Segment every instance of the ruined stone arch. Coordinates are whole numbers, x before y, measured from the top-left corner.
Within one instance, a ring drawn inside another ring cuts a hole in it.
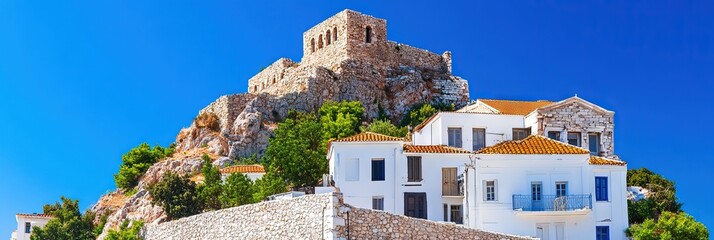
[[[329,30],[327,30],[326,35],[326,45],[328,45],[328,47],[331,43],[331,31]]]
[[[337,27],[334,27],[333,30],[333,41],[337,41]]]
[[[324,35],[320,34],[318,40],[318,49],[322,49],[323,47],[323,36]]]
[[[367,43],[371,43],[372,41],[372,28],[369,26],[368,25],[365,29],[365,42]]]
[[[315,40],[313,37],[311,40],[311,52],[313,52],[314,54],[315,50]]]

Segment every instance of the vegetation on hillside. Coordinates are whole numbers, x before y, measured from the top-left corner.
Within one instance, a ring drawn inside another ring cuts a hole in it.
[[[699,240],[705,240],[709,239],[709,233],[706,227],[702,223],[698,222],[691,216],[683,212],[675,213],[664,211],[661,214],[657,220],[651,218],[646,220],[642,223],[632,225],[627,231],[628,236],[630,236],[634,239],[643,240],[678,239]]]
[[[166,172],[163,176],[160,181],[148,188],[148,190],[152,197],[152,203],[162,207],[169,219],[176,219],[197,214],[203,210],[202,202],[197,193],[196,184],[190,180],[187,176],[180,176],[177,174],[170,172]]]
[[[117,187],[128,190],[134,187],[138,184],[139,179],[149,168],[152,165],[162,158],[173,155],[175,144],[171,144],[167,149],[160,146],[156,146],[152,148],[147,143],[143,143],[122,155],[122,162],[118,173],[114,175],[115,182]]]
[[[48,214],[54,217],[43,227],[34,226],[32,230],[31,240],[93,240],[95,237],[93,221],[95,214],[89,211],[81,214],[79,209],[78,200],[61,197],[61,202],[57,202],[52,205],[48,204],[43,207],[44,214]]]
[[[413,128],[420,124],[427,119],[440,111],[453,111],[455,107],[453,104],[434,103],[430,104],[426,103],[419,103],[411,106],[409,110],[404,114],[400,124],[401,127],[407,126]]]
[[[139,234],[143,225],[143,221],[132,221],[131,224],[128,220],[124,220],[120,226],[118,231],[116,230],[109,230],[105,239],[106,240],[138,240],[142,239]]]
[[[329,101],[325,101],[318,111],[319,123],[321,124],[323,136],[323,143],[327,143],[331,139],[341,138],[351,136],[359,132],[360,126],[364,111],[363,107],[359,101],[343,101],[339,102]]]
[[[388,120],[382,120],[376,119],[366,126],[362,126],[362,132],[370,132],[382,134],[395,137],[406,137],[408,133],[408,127],[398,127],[394,125]]]

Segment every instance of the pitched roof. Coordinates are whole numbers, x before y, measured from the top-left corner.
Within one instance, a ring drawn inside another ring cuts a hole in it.
[[[489,147],[484,148],[476,152],[480,154],[589,154],[588,150],[565,143],[554,140],[538,135],[531,135],[522,140],[510,141],[505,141]]]
[[[500,114],[517,115],[526,115],[541,107],[547,106],[553,104],[553,102],[544,100],[532,101],[503,100],[487,99],[479,99],[477,100],[499,111]]]
[[[425,120],[414,128],[413,132],[417,132],[424,128],[426,125],[438,116],[440,112],[437,112]]]
[[[608,165],[625,166],[626,164],[626,162],[620,160],[616,160],[602,157],[596,156],[591,156],[589,160],[589,164],[592,165]]]
[[[370,142],[391,141],[404,141],[404,138],[394,137],[386,135],[376,133],[368,132],[363,132],[365,133],[361,133],[351,136],[334,140],[330,141],[333,142]]]
[[[49,214],[36,214],[38,213],[29,214],[17,213],[16,216],[28,217],[45,218],[52,218],[55,217]]]
[[[255,165],[239,165],[231,166],[224,168],[220,169],[221,174],[229,174],[238,172],[243,173],[265,173],[265,170],[263,166],[258,164],[253,164]]]
[[[464,149],[453,147],[441,145],[415,145],[407,144],[403,146],[404,148],[404,152],[411,153],[454,153],[467,154],[472,152]]]

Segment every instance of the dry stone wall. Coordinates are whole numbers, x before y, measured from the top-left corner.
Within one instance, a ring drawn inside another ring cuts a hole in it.
[[[596,110],[591,107],[586,106],[577,102],[571,102],[571,103],[552,109],[545,111],[539,109],[539,114],[543,116],[543,128],[547,128],[566,129],[567,132],[579,132],[581,136],[581,145],[587,149],[589,142],[588,133],[597,133],[600,137],[600,156],[612,158],[618,158],[614,152],[614,114],[611,112],[604,112]]]
[[[356,208],[343,203],[340,193],[330,193],[321,195],[309,195],[293,199],[265,202],[205,213],[169,222],[157,224],[147,224],[141,232],[143,238],[147,240],[174,239],[361,239],[479,239],[490,240],[513,239],[530,239],[532,238],[482,231],[448,223],[441,223],[395,215],[380,211]]]

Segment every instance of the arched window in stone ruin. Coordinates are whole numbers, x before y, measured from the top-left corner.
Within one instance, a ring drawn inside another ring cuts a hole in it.
[[[324,35],[320,34],[318,40],[318,49],[322,49],[323,47],[323,36]]]
[[[265,89],[265,83],[261,83],[261,90],[264,89]]]
[[[275,84],[276,82],[276,80],[275,75],[272,79],[272,84]]]
[[[253,86],[253,92],[257,92],[257,86]]]
[[[331,31],[329,30],[327,30],[326,35],[326,45],[330,45],[331,43]]]
[[[284,72],[281,72],[280,79],[283,79],[284,77]]]
[[[311,40],[311,52],[315,52],[315,41],[313,37]]]
[[[333,41],[337,41],[337,27],[334,27],[333,30]]]
[[[365,32],[366,36],[365,41],[367,43],[371,43],[372,39],[371,40],[372,36],[372,28],[369,26],[367,26]]]

